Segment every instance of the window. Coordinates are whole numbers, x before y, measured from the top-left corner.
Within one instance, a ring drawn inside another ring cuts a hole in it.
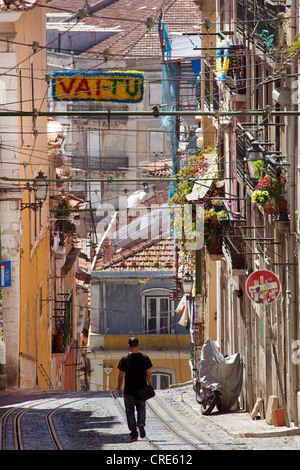
[[[168,334],[173,333],[171,326],[172,322],[171,320],[174,315],[174,303],[170,299],[170,293],[168,289],[150,289],[142,293],[143,315],[143,322],[145,326],[145,330],[147,334]]]
[[[164,146],[164,136],[163,132],[157,131],[151,131],[150,134],[150,146],[149,150],[151,159],[151,161],[160,163],[163,154]]]
[[[153,388],[156,390],[160,390],[167,389],[172,383],[171,376],[168,374],[152,374],[152,380]]]
[[[161,99],[162,87],[161,83],[150,83],[149,94],[149,102],[150,106],[157,105],[161,103]]]
[[[175,370],[169,369],[170,368],[158,367],[153,367],[151,371],[152,373],[152,383],[155,390],[160,390],[168,388],[171,385],[176,383],[176,375]]]
[[[146,297],[146,314],[147,322],[146,329],[148,333],[157,334],[169,334],[170,323],[169,319],[170,313],[169,299],[162,297]]]

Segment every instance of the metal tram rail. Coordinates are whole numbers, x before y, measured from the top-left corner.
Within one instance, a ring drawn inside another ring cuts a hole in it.
[[[156,416],[162,419],[158,410],[157,404],[170,419],[184,431],[189,434],[190,438],[184,437],[180,433],[180,437],[184,439],[185,441],[199,450],[199,449],[203,450],[204,446],[211,450],[222,450],[217,445],[210,442],[202,436],[199,436],[199,434],[192,430],[190,426],[185,425],[180,418],[179,418],[171,411],[169,407],[167,407],[163,401],[156,395],[153,401],[156,405],[156,407],[153,407],[152,403],[147,402],[147,405]],[[177,432],[172,426],[172,431],[179,435],[178,429]],[[192,437],[197,442],[190,441]],[[170,427],[170,424],[166,423],[167,426]]]
[[[190,429],[166,407],[160,399],[156,396],[151,402],[147,400],[147,406],[159,424],[162,424],[166,432],[170,432],[180,441],[176,443],[176,448],[178,451],[178,446],[185,445],[185,450],[221,450],[220,448],[201,437]],[[146,434],[146,438],[150,445],[157,450],[165,450],[164,446],[152,440]],[[115,392],[111,392],[111,393],[119,407],[125,416],[125,410]],[[153,418],[148,415],[148,422]],[[161,411],[165,414],[165,418],[163,417]],[[186,449],[188,445],[190,449]],[[185,435],[189,433],[189,436]]]
[[[14,450],[23,450],[25,449],[23,441],[21,425],[21,420],[26,413],[33,409],[43,404],[44,405],[47,401],[43,400],[29,406],[25,408],[19,409],[17,407],[13,407],[7,410],[0,418],[0,450],[6,450],[6,431],[8,426],[7,422],[10,417],[12,418],[12,422],[13,442]],[[75,399],[64,402],[46,413],[44,417],[48,430],[50,436],[55,449],[56,450],[64,450],[63,446],[57,434],[52,418],[53,414],[60,408],[68,404],[86,399],[82,398],[80,399]],[[53,402],[54,399],[48,401]]]
[[[182,447],[185,450],[221,450],[221,448],[206,439],[185,425],[157,396],[147,403],[148,412],[147,421],[149,430],[153,429],[156,440],[146,435],[145,439],[153,449],[160,451],[172,448],[172,446],[178,450]],[[4,412],[0,417],[0,450],[5,450],[12,447],[16,450],[26,450],[23,440],[21,421],[28,412],[46,403],[56,405],[50,410],[46,410],[43,418],[46,424],[49,435],[45,434],[44,438],[46,441],[50,437],[55,450],[64,450],[63,444],[57,434],[53,420],[53,416],[57,410],[65,406],[79,401],[86,400],[86,397],[80,398],[66,398],[62,403],[56,404],[57,398],[38,400],[25,408],[18,406],[11,407]],[[121,411],[126,420],[126,415],[122,399],[121,401],[115,392],[110,392],[110,395]],[[170,437],[169,441],[165,438],[169,432]],[[12,424],[8,423],[9,419]],[[9,442],[7,446],[7,439]]]

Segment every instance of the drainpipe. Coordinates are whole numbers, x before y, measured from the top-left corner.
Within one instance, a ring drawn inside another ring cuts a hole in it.
[[[288,259],[290,263],[288,271],[287,309],[288,327],[288,353],[290,384],[290,409],[293,422],[296,427],[298,424],[297,394],[297,369],[296,364],[293,364],[292,357],[292,345],[296,338],[296,317],[297,313],[296,302],[296,298],[297,286],[296,277],[295,248],[296,250],[295,235],[296,230],[295,223],[295,199],[297,195],[295,193],[296,183],[295,176],[296,130],[297,121],[295,115],[292,114],[290,124],[288,127],[288,137],[287,150],[289,169],[289,182],[288,191],[290,214],[289,252],[289,257]],[[296,11],[297,10],[296,0],[292,0],[291,5],[291,42],[294,41],[296,34]],[[297,64],[292,61],[291,70],[292,79],[296,76]],[[297,105],[291,102],[291,111],[297,111]]]

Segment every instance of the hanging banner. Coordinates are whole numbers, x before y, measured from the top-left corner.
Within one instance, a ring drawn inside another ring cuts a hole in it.
[[[230,60],[230,44],[228,39],[224,39],[219,36],[217,39],[216,62],[216,67],[218,79],[222,82],[225,83],[228,72]]]
[[[254,303],[267,305],[275,301],[278,297],[281,291],[281,285],[279,279],[273,272],[266,270],[257,270],[252,273],[248,278],[246,282],[246,291],[248,296]]]
[[[144,72],[132,71],[86,72],[83,71],[73,72],[54,72],[51,79],[52,91],[52,97],[54,101],[75,101],[108,102],[137,103],[143,101],[144,91]]]

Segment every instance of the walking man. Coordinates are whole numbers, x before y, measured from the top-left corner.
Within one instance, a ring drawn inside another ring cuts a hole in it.
[[[137,427],[139,430],[140,436],[142,439],[146,435],[144,427],[145,427],[146,411],[145,401],[141,400],[136,397],[136,391],[148,384],[152,386],[152,377],[151,370],[152,364],[150,358],[146,355],[139,352],[139,340],[135,337],[131,337],[128,342],[130,353],[120,359],[118,366],[119,371],[118,382],[118,394],[120,398],[122,395],[121,388],[124,376],[125,374],[124,399],[127,420],[129,431],[130,429],[131,442],[137,441],[138,435]],[[135,407],[137,412],[137,422],[135,416]]]

